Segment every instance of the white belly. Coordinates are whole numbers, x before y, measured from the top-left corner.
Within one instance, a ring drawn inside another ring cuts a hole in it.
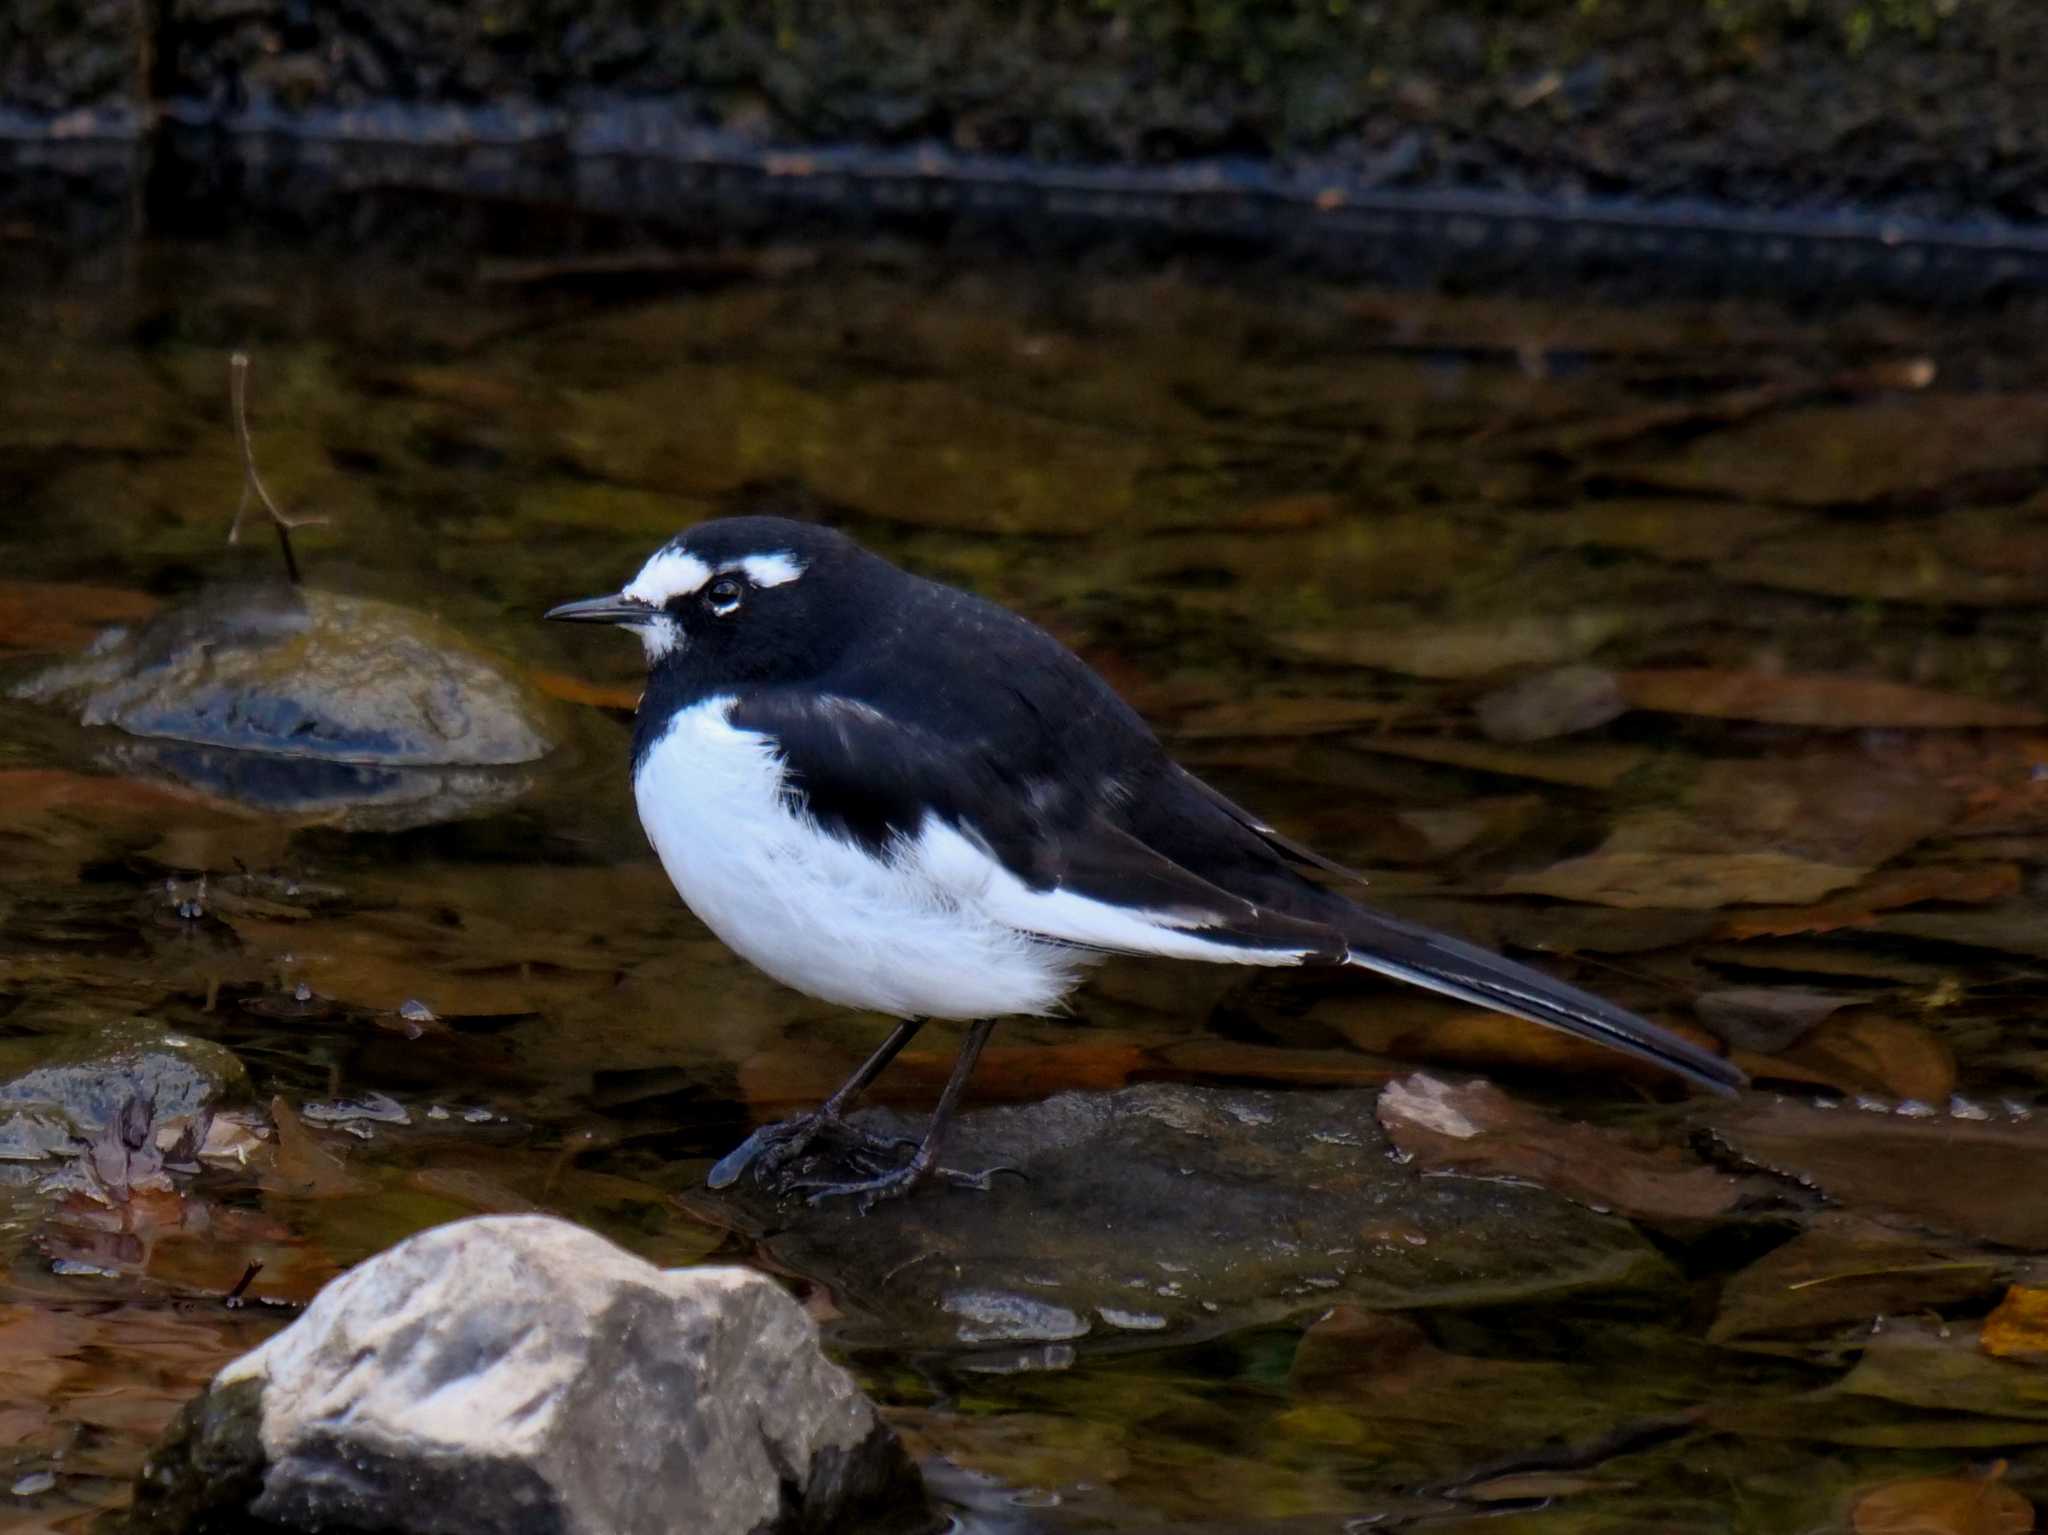
[[[943,869],[930,868],[923,839],[902,847],[885,863],[791,809],[782,793],[783,770],[767,737],[733,728],[725,719],[732,700],[718,697],[684,711],[643,759],[633,782],[641,819],[669,877],[690,909],[731,949],[782,983],[828,1002],[905,1017],[966,1019],[1055,1012],[1090,956],[1032,936],[988,912],[976,888],[1002,872],[989,860],[984,871],[963,867],[956,848]]]

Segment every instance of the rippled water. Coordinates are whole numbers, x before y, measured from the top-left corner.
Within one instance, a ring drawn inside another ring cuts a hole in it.
[[[1102,260],[1064,271],[875,242],[697,248],[570,264],[440,252],[415,266],[238,244],[158,244],[0,291],[0,658],[13,678],[213,579],[271,571],[270,543],[224,547],[241,480],[224,383],[231,349],[252,353],[255,450],[280,501],[328,519],[298,541],[312,583],[432,610],[536,679],[569,741],[520,798],[448,822],[361,830],[334,813],[271,814],[182,783],[25,703],[0,711],[0,1043],[30,1063],[107,1018],[138,1017],[233,1051],[284,1165],[260,1176],[219,1166],[123,1204],[36,1189],[37,1164],[16,1167],[0,1314],[0,1472],[27,1518],[80,1525],[122,1496],[143,1447],[185,1394],[343,1267],[426,1225],[481,1210],[557,1210],[661,1262],[781,1260],[697,1196],[705,1167],[755,1123],[817,1098],[877,1039],[879,1025],[784,992],[727,955],[679,906],[641,841],[623,770],[638,654],[623,640],[539,625],[550,603],[614,588],[658,541],[701,517],[759,508],[828,519],[924,572],[974,587],[1051,625],[1156,721],[1187,763],[1333,857],[1368,870],[1381,903],[1526,953],[1661,1020],[1732,1040],[1767,1092],[1737,1109],[1690,1106],[1626,1063],[1371,981],[1111,966],[1068,1022],[1006,1025],[976,1084],[985,1103],[1150,1080],[1313,1089],[1485,1070],[1525,1102],[1561,1111],[1466,1172],[1539,1181],[1624,1212],[1661,1266],[1617,1289],[1326,1318],[1309,1294],[1290,1317],[1191,1341],[988,1359],[863,1328],[827,1272],[791,1276],[952,1493],[992,1527],[1401,1523],[1552,1529],[1827,1528],[1902,1477],[2048,1493],[2048,1416],[2026,1335],[1982,1326],[2048,1245],[2043,867],[2048,866],[2047,385],[2027,314],[1428,294]],[[1674,1175],[1726,1173],[1727,1197],[1584,1180],[1621,1143],[1572,1140],[1568,1120],[1599,1124]],[[945,1038],[908,1054],[877,1097],[928,1105],[950,1053]],[[239,1311],[219,1303],[251,1260],[265,1263]],[[339,1129],[333,1102],[379,1107]]]

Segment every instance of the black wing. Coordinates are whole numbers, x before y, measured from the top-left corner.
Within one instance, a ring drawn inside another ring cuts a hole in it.
[[[1033,890],[1061,889],[1119,904],[1200,915],[1205,933],[1250,947],[1303,949],[1311,959],[1356,964],[1649,1059],[1703,1086],[1726,1093],[1747,1080],[1735,1067],[1620,1007],[1477,946],[1365,909],[1310,879],[1310,873],[1358,877],[1299,845],[1173,763],[1145,723],[1102,679],[1049,634],[1002,608],[937,584],[911,580],[907,594],[873,619],[858,662],[819,679],[829,696],[766,689],[743,698],[733,723],[774,735],[808,809],[824,823],[880,852],[894,836],[913,836],[929,812],[969,832]]]
[[[1158,915],[1175,931],[1245,948],[1298,951],[1307,959],[1341,963],[1347,948],[1341,934],[1311,918],[1265,907],[1197,875],[1145,843],[1116,821],[1119,795],[1111,784],[1032,774],[977,742],[944,737],[857,700],[796,690],[762,689],[744,696],[731,710],[731,724],[769,737],[787,770],[789,800],[821,825],[880,857],[892,856],[897,839],[914,839],[932,816],[961,831],[1034,892],[1070,892],[1092,901]],[[1083,922],[1046,930],[1044,936],[1084,946],[1141,949],[1104,939]]]

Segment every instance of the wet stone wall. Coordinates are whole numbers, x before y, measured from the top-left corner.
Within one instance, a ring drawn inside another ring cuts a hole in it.
[[[1687,199],[1747,209],[1863,208],[1919,217],[2039,220],[2048,202],[2048,121],[2036,108],[2048,79],[2048,14],[2029,0],[1227,0],[968,0],[964,3],[686,0],[400,0],[369,7],[263,0],[18,0],[0,13],[0,137],[140,132],[159,120],[398,142],[543,141],[586,151],[690,155],[827,144],[1136,168],[1212,161],[1226,178],[1311,163],[1343,187],[1490,191],[1564,202],[1581,198]]]

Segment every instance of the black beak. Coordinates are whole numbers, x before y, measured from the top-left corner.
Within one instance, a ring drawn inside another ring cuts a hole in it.
[[[647,604],[629,601],[621,596],[611,595],[564,603],[548,610],[544,616],[547,620],[599,623],[632,623],[647,619],[652,611]]]

